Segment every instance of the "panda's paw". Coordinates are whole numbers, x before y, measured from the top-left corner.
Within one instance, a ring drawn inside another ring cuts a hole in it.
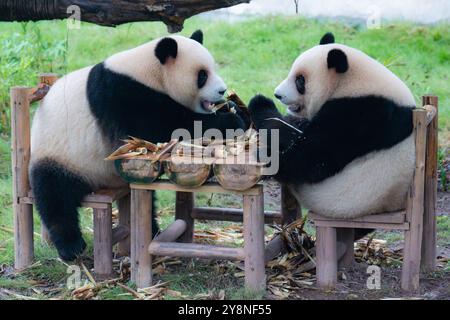
[[[60,240],[60,241],[54,243],[59,255],[62,260],[67,261],[72,261],[74,260],[83,253],[86,248],[86,243],[83,238],[80,236],[75,239],[73,239],[69,241]]]
[[[252,121],[258,129],[263,127],[263,123],[265,119],[270,118],[280,118],[283,116],[279,112],[272,100],[262,95],[256,95],[250,100],[248,108],[249,108],[250,116]]]

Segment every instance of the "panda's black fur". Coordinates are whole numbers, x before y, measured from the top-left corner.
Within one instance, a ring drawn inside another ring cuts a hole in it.
[[[42,159],[32,167],[30,174],[31,184],[35,199],[36,205],[44,224],[46,225],[51,236],[51,240],[58,249],[58,252],[62,259],[67,260],[73,259],[73,252],[81,252],[85,249],[86,245],[82,237],[79,225],[77,209],[85,195],[93,191],[88,182],[77,174],[69,170],[64,166],[52,159]]]
[[[275,178],[284,183],[317,183],[340,172],[344,167],[355,159],[371,152],[389,148],[402,141],[412,133],[412,116],[413,106],[399,106],[394,102],[383,97],[371,96],[337,99],[326,102],[320,110],[310,121],[306,119],[293,121],[293,117],[284,117],[280,114],[272,100],[260,95],[255,97],[250,101],[249,110],[254,123],[257,129],[279,129],[280,139],[280,147],[279,154],[280,168]],[[302,135],[281,123],[275,126],[274,122],[265,120],[269,118],[281,118],[303,131]]]
[[[129,135],[139,137],[150,141],[159,142],[169,141],[172,133],[175,129],[182,128],[188,129],[192,136],[194,127],[194,121],[202,121],[202,131],[215,127],[224,133],[227,128],[236,129],[243,129],[248,128],[250,122],[245,113],[237,110],[238,115],[227,112],[219,112],[211,114],[195,113],[177,102],[165,94],[152,89],[140,83],[125,75],[119,74],[106,68],[102,62],[93,67],[89,75],[87,86],[87,95],[91,111],[95,117],[105,136],[109,138],[113,143]]]

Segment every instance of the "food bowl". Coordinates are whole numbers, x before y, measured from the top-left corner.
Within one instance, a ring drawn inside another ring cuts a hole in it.
[[[198,187],[205,183],[209,176],[211,169],[211,165],[203,163],[194,163],[190,161],[183,161],[180,157],[176,157],[177,159],[172,158],[164,161],[164,171],[168,178],[171,182],[180,186],[192,188]]]
[[[262,175],[262,164],[241,164],[215,163],[213,167],[214,174],[218,181],[220,185],[224,188],[229,190],[242,191],[249,189],[258,183]]]
[[[162,164],[158,161],[154,162],[147,158],[133,158],[129,159],[120,159],[114,161],[116,169],[120,175],[125,180],[130,183],[139,183],[143,184],[147,183],[151,183],[154,181],[162,174],[163,170]]]

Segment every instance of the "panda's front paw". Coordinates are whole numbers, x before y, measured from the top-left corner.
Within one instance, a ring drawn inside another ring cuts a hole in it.
[[[270,118],[281,118],[282,116],[276,107],[272,100],[262,95],[256,95],[250,100],[248,109],[249,107],[250,116],[252,121],[255,125],[257,129],[263,127],[263,123],[265,119]]]

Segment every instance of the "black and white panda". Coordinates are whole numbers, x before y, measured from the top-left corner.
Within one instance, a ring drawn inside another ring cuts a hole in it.
[[[212,104],[222,98],[227,88],[223,81],[217,74],[213,57],[203,45],[203,34],[199,29],[191,37],[173,36],[156,39],[133,49],[115,54],[101,63],[72,72],[57,81],[50,90],[34,115],[31,136],[31,148],[30,179],[38,210],[61,257],[66,260],[72,260],[84,250],[86,245],[80,231],[77,209],[85,195],[99,188],[123,186],[123,182],[115,172],[113,164],[103,160],[120,142],[121,138],[131,135],[155,142],[168,142],[174,129],[185,128],[192,132],[195,120],[202,121],[203,131],[210,128],[225,129],[247,129],[250,120],[239,110],[235,113],[211,113]],[[155,223],[153,233],[158,230]]]
[[[334,36],[328,32],[322,39],[320,44],[302,53],[295,61],[287,78],[275,89],[275,97],[288,107],[288,115],[283,119],[303,132],[302,134],[277,121],[266,119],[282,117],[271,100],[262,96],[255,96],[250,103],[249,108],[252,119],[258,129],[280,129],[280,168],[275,178],[288,185],[302,205],[323,216],[334,218],[347,218],[382,212],[393,211],[404,208],[408,189],[413,175],[415,160],[415,148],[413,136],[412,115],[415,103],[412,93],[402,81],[384,66],[359,50],[334,42]]]

